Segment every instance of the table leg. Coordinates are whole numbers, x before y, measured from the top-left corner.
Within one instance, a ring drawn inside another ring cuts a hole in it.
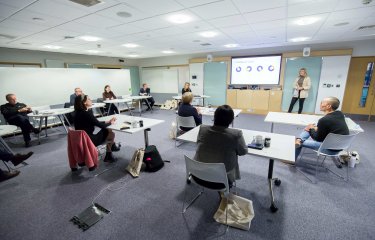
[[[45,134],[47,138],[48,136],[47,129],[48,117],[49,116],[45,117]]]
[[[127,102],[125,102],[125,106],[126,105],[131,116],[133,116],[132,112]]]
[[[282,183],[281,182],[280,180],[276,178],[274,180],[273,175],[273,171],[274,161],[273,159],[269,159],[269,160],[268,179],[270,195],[271,197],[271,204],[270,208],[271,212],[276,212],[278,209],[275,204],[273,192],[273,181],[275,181],[275,185],[278,186]]]
[[[111,102],[108,108],[107,115],[108,117],[109,115],[110,110],[112,105],[112,104]]]
[[[142,113],[141,104],[142,100],[140,98],[139,103],[139,107],[140,117]]]
[[[38,143],[41,144],[40,139],[41,128],[42,128],[43,117],[40,117],[39,122],[39,128],[38,139]]]
[[[273,121],[271,124],[271,133],[273,133],[274,125]]]
[[[63,124],[64,130],[65,128],[66,133],[68,133],[68,131],[65,124],[64,120],[65,119],[60,117],[62,116],[58,115],[57,116],[62,124]]]
[[[150,128],[146,128],[145,130],[144,128],[144,136],[145,144],[145,148],[149,145],[148,134],[149,130],[150,131],[152,130]]]
[[[63,117],[67,122],[70,127],[71,127],[71,125],[68,119],[64,113]]]

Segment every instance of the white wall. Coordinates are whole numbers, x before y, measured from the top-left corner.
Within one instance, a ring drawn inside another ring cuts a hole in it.
[[[190,83],[191,83],[190,87],[194,95],[203,95],[204,73],[204,63],[194,63],[189,65],[190,71]],[[192,78],[194,77],[195,79]]]

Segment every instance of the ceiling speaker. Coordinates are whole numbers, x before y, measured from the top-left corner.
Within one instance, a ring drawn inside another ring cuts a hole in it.
[[[310,47],[306,47],[304,48],[303,49],[303,57],[309,57],[310,55],[311,48]]]
[[[207,62],[212,62],[213,58],[214,57],[210,54],[208,54],[207,57]]]

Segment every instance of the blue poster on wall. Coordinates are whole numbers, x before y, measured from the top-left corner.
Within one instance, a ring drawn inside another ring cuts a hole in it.
[[[364,80],[364,84],[362,90],[362,92],[359,105],[361,107],[365,107],[367,99],[368,93],[368,92],[370,85],[372,77],[372,75],[374,64],[373,62],[369,62],[367,66],[367,67]]]
[[[315,113],[315,107],[320,78],[322,62],[322,57],[298,57],[294,58],[286,58],[286,65],[284,77],[283,92],[282,107],[282,111],[288,111],[293,95],[294,88],[293,83],[298,76],[300,68],[305,68],[307,73],[311,80],[311,86],[308,92],[308,96],[305,100],[303,105],[303,109],[302,113]],[[297,102],[294,107],[292,112],[297,112],[299,103]]]

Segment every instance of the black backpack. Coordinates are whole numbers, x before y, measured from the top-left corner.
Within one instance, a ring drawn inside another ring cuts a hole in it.
[[[159,170],[164,166],[164,162],[161,157],[155,145],[151,145],[147,146],[144,153],[143,162],[144,162],[146,166],[145,170],[149,172],[155,172]]]

